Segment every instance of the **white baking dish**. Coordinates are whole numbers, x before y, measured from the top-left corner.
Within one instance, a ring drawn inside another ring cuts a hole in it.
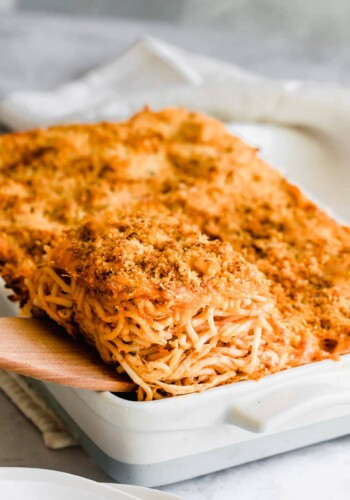
[[[99,393],[75,389],[47,383],[38,383],[43,394],[84,447],[109,474],[120,482],[150,486],[156,486],[189,478],[350,433],[350,355],[344,355],[340,362],[325,361],[293,369],[267,377],[257,382],[244,382],[211,389],[202,394],[189,395],[149,402],[137,402],[125,400],[110,393]],[[350,207],[348,200],[350,146],[311,130],[286,128],[278,126],[241,124],[229,127],[255,144],[262,146],[262,155],[296,182],[305,187],[312,197],[319,199],[324,206],[330,206],[343,220],[350,220]],[[6,304],[1,310],[1,314],[11,314]]]

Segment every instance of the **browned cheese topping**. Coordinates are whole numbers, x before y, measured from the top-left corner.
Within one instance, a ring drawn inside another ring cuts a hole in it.
[[[55,245],[64,230],[71,229],[88,214],[100,218],[106,210],[132,209],[133,205],[144,205],[151,210],[167,210],[174,215],[178,214],[209,237],[210,242],[198,241],[198,256],[203,243],[215,255],[218,242],[228,243],[250,263],[255,264],[269,282],[269,290],[277,305],[284,323],[293,334],[288,364],[292,366],[350,351],[350,230],[338,224],[311,202],[295,187],[259,158],[256,150],[232,135],[216,120],[181,109],[169,109],[156,114],[146,109],[123,124],[108,124],[65,126],[0,137],[0,264],[2,276],[22,300],[29,294],[23,280],[30,277],[35,267],[43,264],[44,247]],[[137,234],[128,239],[118,221],[111,230],[111,242],[101,254],[89,248],[89,234],[75,233],[74,254],[86,281],[97,279],[99,287],[108,287],[110,292],[133,294],[136,290],[162,286],[170,293],[182,286],[178,279],[198,279],[198,273],[208,265],[199,258],[187,261],[182,243],[176,241],[176,230],[168,235],[158,223],[154,236],[151,231],[146,236],[139,225],[133,231]],[[118,259],[128,259],[131,274],[124,278],[116,272]],[[224,244],[219,253],[218,260],[212,259],[208,269],[213,269],[225,261],[229,247]],[[111,252],[113,238],[127,246]],[[163,237],[165,242],[161,255],[157,253]],[[137,255],[141,259],[134,263],[131,258]],[[151,245],[150,259],[145,250]],[[186,281],[186,289],[191,290],[191,283]]]
[[[223,301],[228,300],[235,294],[247,297],[258,293],[269,295],[269,286],[262,274],[233,250],[231,245],[217,240],[211,241],[194,226],[183,220],[161,211],[139,209],[125,214],[111,213],[98,220],[88,220],[77,229],[71,230],[49,254],[49,261],[53,268],[65,270],[73,278],[77,279],[82,286],[89,288],[101,297],[108,298],[117,306],[124,301],[136,298],[144,298],[188,306],[201,302],[205,296],[211,295],[212,306],[221,306]]]

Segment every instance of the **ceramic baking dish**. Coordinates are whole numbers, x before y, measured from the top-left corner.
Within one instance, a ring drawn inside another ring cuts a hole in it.
[[[255,381],[243,382],[211,389],[203,393],[147,402],[130,401],[110,393],[100,393],[70,388],[49,383],[35,382],[46,399],[86,450],[106,472],[119,482],[149,486],[157,486],[186,479],[315,443],[350,433],[350,355],[343,355],[340,362],[324,361],[292,369]],[[229,127],[262,148],[262,155],[304,188],[324,206],[330,206],[345,220],[350,220],[347,188],[350,184],[350,170],[348,166],[349,150],[346,145],[309,129],[297,129],[268,125],[235,124]],[[10,314],[9,306],[4,303],[0,314]]]

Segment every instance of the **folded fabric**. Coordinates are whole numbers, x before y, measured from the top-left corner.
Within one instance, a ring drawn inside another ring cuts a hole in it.
[[[262,78],[233,65],[183,51],[153,38],[145,38],[133,46],[115,61],[93,70],[78,80],[68,83],[50,92],[16,92],[6,97],[0,104],[0,122],[12,129],[19,130],[58,123],[91,122],[102,120],[119,120],[125,118],[146,105],[156,109],[168,106],[183,106],[210,114],[228,122],[237,121],[241,122],[256,121],[298,126],[304,126],[328,130],[333,129],[335,135],[349,125],[350,107],[350,89],[333,84],[317,84],[292,81],[282,82]]]
[[[91,71],[78,80],[63,85],[51,92],[15,92],[0,103],[0,121],[12,129],[24,129],[36,126],[75,121],[87,121],[99,119],[120,119],[129,115],[137,108],[148,103],[149,96],[161,98],[165,90],[169,97],[184,88],[191,88],[212,82],[238,81],[242,82],[255,81],[256,77],[245,71],[225,63],[190,54],[152,38],[145,38],[130,48],[120,57],[114,61]]]
[[[63,425],[58,418],[46,404],[40,395],[31,384],[29,380],[14,373],[4,371],[0,371],[0,388],[11,400],[18,408],[38,429],[42,434],[45,445],[49,448],[58,449],[78,445],[75,440],[65,429]]]

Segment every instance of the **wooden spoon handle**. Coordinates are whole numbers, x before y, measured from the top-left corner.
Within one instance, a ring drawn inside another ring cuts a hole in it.
[[[135,388],[135,384],[126,376],[118,374],[113,367],[106,365],[92,348],[82,341],[73,339],[64,330],[51,320],[26,318],[0,318],[0,368],[16,372],[31,377],[64,385],[99,391],[128,392]]]

